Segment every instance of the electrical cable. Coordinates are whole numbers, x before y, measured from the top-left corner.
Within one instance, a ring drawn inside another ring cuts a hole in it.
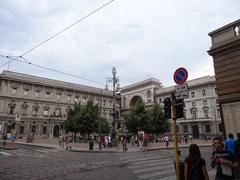
[[[87,81],[103,85],[105,85],[105,83],[100,82],[84,78],[83,78],[79,76],[68,73],[61,71],[57,70],[47,67],[40,65],[39,65],[32,63],[26,59],[22,57],[19,56],[19,58],[15,58],[7,57],[13,61],[16,61],[27,64],[37,67],[49,70],[55,72],[66,75],[81,79]],[[20,60],[21,59],[23,60]]]
[[[115,0],[112,0],[108,2],[98,8],[86,15],[75,22],[62,30],[53,35],[44,41],[33,47],[29,50],[22,54],[20,57],[22,57],[34,50],[36,49],[47,42],[60,34],[69,29],[73,26],[77,24],[88,17],[100,10],[106,6],[114,1]]]

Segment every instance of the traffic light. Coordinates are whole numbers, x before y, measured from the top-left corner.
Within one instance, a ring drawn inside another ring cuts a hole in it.
[[[165,98],[164,101],[164,106],[165,118],[170,119],[171,119],[171,107],[172,103],[171,102],[171,98],[169,97],[167,98]]]
[[[184,100],[182,99],[177,99],[176,102],[176,118],[183,118],[184,116],[184,107],[183,109],[184,105]]]

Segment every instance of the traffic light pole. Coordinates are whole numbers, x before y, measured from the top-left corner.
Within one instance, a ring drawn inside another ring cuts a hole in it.
[[[180,180],[180,176],[179,159],[178,149],[177,134],[176,118],[176,101],[173,97],[172,100],[172,105],[173,119],[172,117],[173,121],[173,131],[174,139],[175,155],[176,159],[175,162],[176,170],[176,174],[177,180]]]

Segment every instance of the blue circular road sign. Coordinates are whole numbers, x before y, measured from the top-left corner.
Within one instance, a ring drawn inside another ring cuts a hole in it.
[[[182,84],[187,80],[188,76],[188,72],[185,68],[181,67],[177,69],[174,74],[174,77],[173,77],[176,84]]]

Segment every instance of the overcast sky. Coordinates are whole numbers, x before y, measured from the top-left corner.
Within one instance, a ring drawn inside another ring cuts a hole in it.
[[[86,85],[104,88],[107,77],[112,77],[112,67],[115,66],[120,80],[120,85],[124,86],[153,77],[159,79],[165,87],[174,85],[173,76],[175,70],[179,67],[184,67],[188,70],[189,76],[188,80],[214,74],[212,58],[206,52],[211,47],[211,40],[208,33],[238,19],[240,14],[240,0],[234,0],[120,0],[116,0],[105,7],[36,49],[27,54],[23,57],[32,63],[68,73],[100,83],[96,83],[54,72],[16,61],[4,66],[0,67],[0,71],[8,69],[12,71],[34,75]],[[0,0],[0,55],[9,56],[20,56],[32,48],[91,12],[110,1],[108,0]],[[7,62],[6,58],[0,57],[0,66]]]

